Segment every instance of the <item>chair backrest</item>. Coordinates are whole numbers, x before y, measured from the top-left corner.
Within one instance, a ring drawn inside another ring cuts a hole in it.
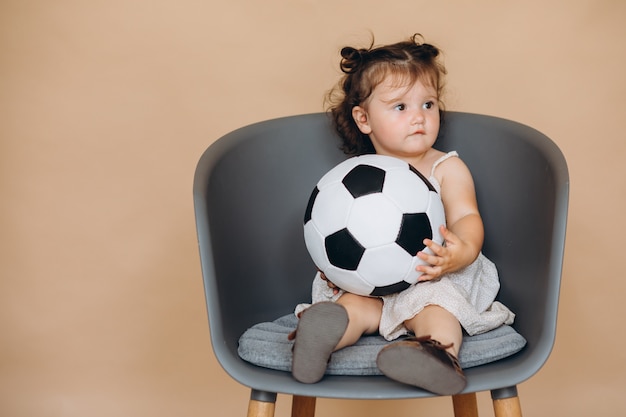
[[[310,288],[315,268],[308,255],[303,240],[303,216],[310,192],[323,174],[345,158],[327,115],[320,113],[271,120],[244,127],[222,137],[209,147],[199,161],[194,181],[194,195],[197,229],[213,347],[218,360],[227,371],[237,363],[237,340],[246,329],[255,323],[272,320],[291,311],[297,303],[310,301]],[[562,154],[552,141],[534,129],[508,120],[467,113],[447,112],[435,147],[443,151],[457,150],[474,175],[479,205],[485,224],[484,253],[496,263],[501,277],[500,300],[517,314],[515,327],[528,341],[527,355],[534,355],[534,365],[525,371],[524,379],[534,374],[548,357],[554,341],[567,212],[569,182],[567,167]]]

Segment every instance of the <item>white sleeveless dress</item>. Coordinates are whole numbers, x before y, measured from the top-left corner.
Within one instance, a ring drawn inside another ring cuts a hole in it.
[[[386,340],[393,340],[410,332],[403,323],[416,315],[429,305],[438,305],[453,314],[458,320],[465,331],[470,335],[480,334],[496,328],[504,324],[512,324],[515,316],[507,307],[494,300],[500,288],[498,275],[495,265],[481,253],[474,262],[461,270],[443,275],[439,280],[421,282],[398,293],[380,297],[383,301],[383,308],[379,332]],[[344,293],[341,289],[336,295],[317,272],[312,285],[312,303],[327,301],[336,301]],[[434,174],[436,167],[450,157],[458,157],[457,152],[453,151],[443,156],[433,164],[429,180],[440,193],[440,185]],[[312,304],[299,304],[294,311],[297,315]]]

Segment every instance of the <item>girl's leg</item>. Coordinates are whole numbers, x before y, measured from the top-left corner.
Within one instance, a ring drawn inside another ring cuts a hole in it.
[[[292,374],[296,380],[305,383],[315,383],[323,377],[332,352],[353,344],[365,333],[372,333],[377,332],[382,310],[382,301],[378,299],[358,296],[351,294],[345,294],[336,302],[322,302],[314,304],[302,312],[295,335],[295,340],[293,348]]]
[[[457,360],[459,351],[462,341],[462,331],[458,320],[446,310],[436,305],[432,305],[427,307],[415,316],[405,322],[406,327],[414,333],[416,337],[398,341],[391,344],[382,349],[377,358],[377,363],[380,370],[390,378],[403,383],[416,386],[441,395],[451,395],[459,393],[466,386],[466,380]]]
[[[352,345],[357,342],[362,335],[367,334],[373,334],[378,332],[382,311],[383,302],[379,298],[359,296],[349,293],[344,293],[337,302],[345,308],[348,314],[349,321],[345,333],[337,345],[334,350],[338,350],[344,347]]]
[[[462,330],[460,324],[454,315],[438,305],[431,305],[426,307],[418,314],[404,323],[407,328],[414,333],[416,337],[428,336],[444,345],[453,345],[446,350],[457,358],[462,341]]]

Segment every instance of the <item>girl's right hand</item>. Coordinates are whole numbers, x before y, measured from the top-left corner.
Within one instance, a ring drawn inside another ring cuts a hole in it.
[[[322,271],[318,271],[320,272],[320,276],[322,280],[326,281],[327,284],[329,288],[330,288],[333,290],[333,294],[338,294],[340,290],[341,289],[328,279]]]

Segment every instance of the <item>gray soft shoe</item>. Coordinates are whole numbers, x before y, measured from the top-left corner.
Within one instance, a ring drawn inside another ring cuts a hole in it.
[[[295,379],[304,383],[316,383],[323,377],[332,353],[344,334],[348,324],[348,316],[344,307],[333,302],[322,302],[314,304],[302,312],[296,331],[293,352],[292,374]]]
[[[429,337],[421,338],[411,338],[395,342],[383,348],[379,353],[377,359],[377,364],[382,373],[393,380],[421,388],[439,395],[455,395],[464,389],[466,385],[466,379],[457,359],[445,350],[448,346],[444,346]]]

